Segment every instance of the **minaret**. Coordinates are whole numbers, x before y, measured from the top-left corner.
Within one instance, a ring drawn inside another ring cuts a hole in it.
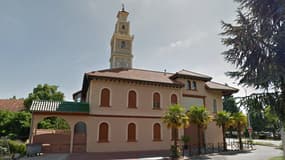
[[[132,57],[133,59],[132,50],[132,44],[134,37],[134,36],[130,34],[130,24],[127,18],[129,14],[127,11],[126,12],[123,4],[122,6],[122,10],[118,12],[117,16],[117,20],[114,33],[113,34],[111,41],[111,48],[110,67],[111,69],[116,68],[132,68]]]

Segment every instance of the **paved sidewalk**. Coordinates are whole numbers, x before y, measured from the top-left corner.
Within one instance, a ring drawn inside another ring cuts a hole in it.
[[[56,154],[57,153],[53,154],[45,154],[41,156],[28,157],[24,157],[19,160],[66,160],[69,154],[67,153],[60,153]]]
[[[104,153],[100,154],[90,153],[82,153],[80,154],[46,154],[42,156],[25,158],[21,158],[21,160],[104,160],[108,159],[127,160],[139,160],[137,159],[146,160],[164,160],[168,159],[167,157],[168,153],[161,153],[160,155],[154,154],[135,154],[137,153],[129,154],[123,154],[125,153],[117,154],[110,154]],[[257,145],[255,146],[256,150],[239,152],[233,152],[217,153],[205,155],[194,157],[189,158],[185,158],[185,160],[268,160],[269,158],[282,155],[282,151],[273,147],[261,146]]]
[[[282,150],[272,147],[262,146],[257,145],[255,146],[256,150],[242,152],[238,153],[239,152],[233,153],[235,152],[230,153],[226,153],[214,154],[206,155],[198,157],[192,157],[191,160],[269,160],[269,158],[282,155]]]

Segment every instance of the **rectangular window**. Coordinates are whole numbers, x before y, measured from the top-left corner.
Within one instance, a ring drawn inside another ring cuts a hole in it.
[[[153,94],[153,109],[160,109],[160,94],[156,92],[156,93]]]
[[[197,85],[196,81],[192,81],[192,85],[191,89],[193,90],[197,90]]]
[[[217,103],[215,98],[213,101],[213,113],[217,113]]]
[[[191,81],[193,80],[189,81],[191,80],[187,80],[185,84],[186,91],[187,90],[193,90],[193,91],[197,90],[197,82],[195,81]]]

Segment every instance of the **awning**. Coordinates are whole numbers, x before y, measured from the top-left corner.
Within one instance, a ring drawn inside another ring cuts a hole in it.
[[[33,102],[30,108],[30,111],[35,112],[48,112],[65,113],[88,113],[89,115],[89,105],[88,103],[76,102],[58,101],[33,101]]]

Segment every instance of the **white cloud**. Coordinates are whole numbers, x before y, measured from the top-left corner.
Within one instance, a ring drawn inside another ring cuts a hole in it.
[[[199,33],[187,38],[187,39],[182,40],[178,40],[174,42],[171,42],[169,46],[172,48],[187,48],[192,46],[190,45],[201,43],[202,40],[207,37],[207,34],[205,32],[201,32]]]

